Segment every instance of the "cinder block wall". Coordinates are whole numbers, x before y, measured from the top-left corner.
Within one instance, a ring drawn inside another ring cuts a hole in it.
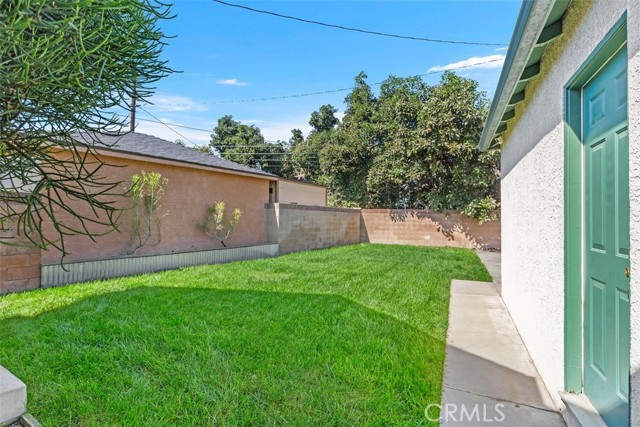
[[[491,250],[501,250],[501,229],[499,221],[488,222],[481,225],[475,220],[455,211],[436,212],[425,210],[395,209],[363,209],[361,213],[361,241],[375,243],[389,243],[428,246],[450,246]]]
[[[267,236],[271,242],[280,244],[280,253],[285,253],[359,243],[360,239],[360,209],[333,208],[314,206],[293,205],[276,203],[266,205],[267,215]]]
[[[41,249],[30,246],[17,246],[0,244],[0,295],[12,292],[17,292],[35,289],[40,286],[41,266]],[[14,231],[2,232],[2,239],[8,242],[19,242]]]
[[[280,252],[284,253],[337,246],[362,242],[400,244],[428,246],[449,246],[490,250],[501,250],[500,221],[489,222],[481,225],[475,220],[455,211],[435,212],[424,210],[354,209],[333,208],[282,204],[270,204],[266,206],[267,235],[269,242],[280,244]]]
[[[443,213],[419,210],[367,210],[281,204],[266,204],[264,228],[268,242],[280,244],[280,253],[285,253],[353,244],[361,242],[403,244],[433,246],[450,246],[485,249],[500,249],[500,223],[496,221],[480,225],[475,221],[457,212],[447,212]],[[36,248],[4,245],[0,245],[0,294],[34,289],[40,287],[41,263],[41,250]],[[261,227],[257,227],[256,234],[261,235]]]

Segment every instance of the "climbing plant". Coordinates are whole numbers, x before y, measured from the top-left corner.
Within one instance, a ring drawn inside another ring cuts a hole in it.
[[[160,203],[161,199],[164,194],[164,186],[168,183],[168,179],[162,177],[160,173],[156,172],[147,172],[143,171],[139,174],[133,174],[131,181],[131,185],[127,190],[132,202],[132,226],[133,234],[130,254],[134,253],[141,248],[148,245],[157,245],[161,240],[161,219],[168,214],[168,210],[162,213],[162,208]]]
[[[204,233],[216,239],[221,243],[223,247],[226,247],[226,242],[234,231],[243,213],[239,208],[234,209],[229,219],[226,211],[225,202],[221,201],[218,201],[208,207],[206,217],[203,226]]]

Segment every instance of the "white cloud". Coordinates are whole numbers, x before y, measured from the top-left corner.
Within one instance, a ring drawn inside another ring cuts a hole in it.
[[[507,51],[508,49],[508,47],[500,47],[495,49],[496,52],[503,51]]]
[[[183,139],[189,145],[189,141],[198,145],[205,145],[209,142],[211,132],[200,131],[167,125],[161,123],[145,121],[142,120],[137,123],[136,132],[148,134],[170,141],[174,141],[177,139]],[[183,123],[177,123],[166,118],[160,118],[160,122],[184,125]],[[192,125],[195,127],[200,127],[202,126]]]
[[[472,69],[491,69],[500,68],[503,66],[505,55],[497,54],[481,57],[473,57],[453,63],[440,66],[431,67],[427,72],[435,72],[459,69],[469,70]]]
[[[166,96],[156,95],[149,100],[154,104],[142,107],[156,112],[181,112],[185,111],[196,112],[200,112],[207,111],[207,106],[201,103],[199,103],[187,97],[181,96]]]
[[[248,83],[240,81],[235,78],[231,78],[233,79],[225,79],[217,80],[217,84],[233,86],[246,86],[249,84]]]

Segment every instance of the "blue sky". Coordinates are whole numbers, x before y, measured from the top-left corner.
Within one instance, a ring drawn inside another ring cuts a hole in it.
[[[389,75],[406,76],[435,71],[452,64],[466,65],[499,57],[507,52],[499,47],[441,44],[395,39],[338,30],[273,17],[229,7],[206,0],[175,0],[172,10],[178,16],[161,24],[165,32],[176,37],[169,40],[164,53],[172,68],[183,71],[159,81],[152,105],[142,107],[163,122],[211,130],[222,115],[230,114],[237,120],[260,127],[267,140],[288,139],[292,128],[300,128],[307,134],[309,115],[323,104],[332,104],[342,112],[347,91],[320,95],[267,101],[227,103],[222,102],[314,92],[350,87],[356,74],[365,70],[371,83],[382,81]],[[521,2],[513,0],[491,1],[395,1],[229,0],[230,2],[298,17],[369,30],[422,37],[508,44]],[[482,89],[492,96],[500,73],[501,61],[460,70],[460,74],[478,80]],[[182,137],[163,124],[139,120],[137,130],[171,140]],[[187,140],[196,144],[207,144],[210,132],[174,127]],[[424,78],[428,83],[437,83],[439,76],[438,72]],[[144,111],[138,110],[138,118],[156,120]]]

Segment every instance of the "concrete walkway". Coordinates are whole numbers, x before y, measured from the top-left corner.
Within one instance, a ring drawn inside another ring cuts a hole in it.
[[[501,252],[477,251],[476,253],[483,263],[487,269],[492,278],[493,278],[493,282],[497,289],[499,294],[501,294],[502,285],[501,278]]]
[[[494,284],[490,283],[453,280],[451,288],[451,297],[441,409],[441,426],[482,426],[497,425],[523,427],[565,427],[564,423],[553,404],[549,394],[539,376]],[[491,272],[499,271],[500,253],[479,254]]]

